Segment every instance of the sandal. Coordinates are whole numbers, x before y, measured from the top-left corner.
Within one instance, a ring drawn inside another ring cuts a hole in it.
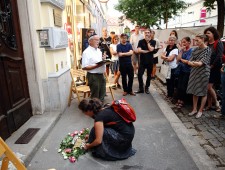
[[[219,102],[217,100],[216,104],[216,108],[215,111],[217,112],[221,112],[221,108]]]
[[[212,110],[212,107],[211,106],[207,106],[204,110],[204,111],[208,111]]]
[[[180,104],[177,105],[177,108],[180,109],[184,106],[184,105],[180,103]]]
[[[221,112],[221,107],[220,106],[216,106],[215,112],[216,111],[217,112]]]

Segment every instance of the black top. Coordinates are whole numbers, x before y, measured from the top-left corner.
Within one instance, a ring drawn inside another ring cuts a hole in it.
[[[155,52],[153,51],[151,52],[145,53],[141,53],[140,56],[140,65],[146,65],[153,64],[153,55]],[[143,40],[140,40],[138,44],[138,48],[141,48],[143,50],[149,50],[147,46],[147,43],[145,39],[141,39]],[[149,42],[151,46],[155,47],[156,43],[156,41],[151,39]]]
[[[221,66],[222,68],[222,63],[223,49],[223,45],[221,41],[218,41],[218,42],[215,50],[214,48],[214,44],[208,44],[208,45],[210,48],[212,52],[211,55],[210,65],[214,66],[213,67],[212,70],[220,70]]]
[[[106,53],[108,57],[106,57],[111,59],[110,47],[111,41],[111,37],[110,36],[107,38],[100,37],[102,38],[100,38],[99,47],[101,51],[106,51]]]
[[[119,53],[120,52],[125,53],[131,51],[129,50],[133,50],[131,44],[129,43],[127,43],[124,45],[120,43],[120,44],[117,45],[117,52]],[[131,64],[132,63],[131,58],[132,55],[128,56],[123,57],[125,56],[122,57],[119,57],[119,61],[120,65],[123,64]]]
[[[99,112],[95,115],[95,122],[103,122],[105,128],[106,127],[110,126],[113,129],[117,131],[122,134],[129,135],[134,135],[134,128],[133,123],[127,123],[110,107],[108,108],[106,108]],[[110,122],[116,122],[116,124],[114,125],[105,125]]]

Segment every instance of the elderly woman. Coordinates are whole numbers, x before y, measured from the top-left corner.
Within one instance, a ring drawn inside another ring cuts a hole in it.
[[[91,131],[85,147],[87,149],[91,149],[93,156],[101,158],[107,160],[119,160],[126,159],[131,156],[134,155],[136,151],[132,147],[132,142],[135,132],[134,128],[133,123],[126,123],[111,107],[103,108],[101,101],[95,98],[93,99],[83,99],[80,103],[78,107],[88,116],[92,117],[94,120],[94,126]]]
[[[171,70],[171,77],[166,79],[167,85],[167,95],[168,99],[172,99],[173,98],[175,83],[175,71],[177,67],[177,62],[176,58],[178,54],[178,49],[175,43],[176,39],[177,40],[175,36],[170,36],[168,41],[169,43],[167,47],[164,50],[163,55],[162,53],[161,58],[165,61],[163,62],[167,62]]]
[[[197,47],[193,50],[192,55],[189,61],[187,61],[187,64],[192,67],[190,75],[188,84],[187,93],[192,94],[193,94],[193,108],[192,112],[189,113],[189,116],[192,116],[196,114],[196,118],[200,118],[202,116],[204,107],[207,99],[207,88],[209,80],[210,70],[210,60],[211,52],[210,48],[204,43],[207,41],[207,36],[203,34],[200,34],[196,36],[195,40]],[[202,97],[201,101],[201,105],[198,111],[197,112],[198,97]]]

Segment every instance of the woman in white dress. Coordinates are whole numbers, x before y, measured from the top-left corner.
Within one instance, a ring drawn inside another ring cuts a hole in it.
[[[114,35],[112,38],[112,44],[110,44],[110,50],[112,58],[110,59],[113,61],[112,66],[112,68],[114,72],[114,84],[118,85],[117,86],[117,88],[121,88],[121,85],[119,83],[119,79],[120,75],[119,66],[118,54],[116,48],[117,50],[117,45],[119,42],[119,37],[118,35]]]

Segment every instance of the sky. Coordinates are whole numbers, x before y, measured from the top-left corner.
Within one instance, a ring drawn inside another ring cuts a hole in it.
[[[118,0],[109,0],[107,4],[108,6],[108,8],[107,15],[111,17],[118,17],[124,14],[122,14],[122,13],[114,9],[114,7],[118,2]]]

